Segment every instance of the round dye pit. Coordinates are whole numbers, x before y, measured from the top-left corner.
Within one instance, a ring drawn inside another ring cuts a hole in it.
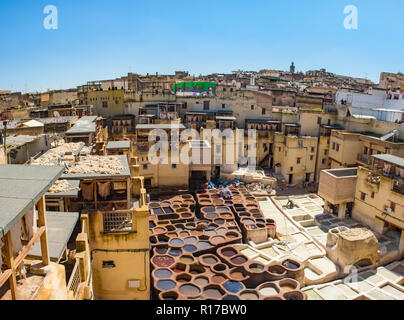
[[[227,228],[219,228],[215,231],[219,234],[224,234],[228,231]]]
[[[221,236],[213,236],[212,238],[211,236],[210,242],[215,245],[219,244],[225,241],[226,240],[225,237]]]
[[[215,283],[219,283],[217,284],[223,283],[226,279],[225,277],[217,275],[216,275],[212,277],[212,282]]]
[[[207,264],[212,265],[217,263],[218,261],[215,257],[211,256],[206,256],[208,257],[203,257],[202,261]]]
[[[181,246],[185,243],[180,239],[178,238],[175,238],[171,239],[169,243],[171,244],[169,245],[176,246]]]
[[[170,249],[169,254],[169,255],[174,256],[176,257],[181,255],[182,251],[179,249]]]
[[[209,280],[207,278],[201,277],[199,278],[197,278],[194,280],[195,284],[201,287],[205,286],[205,285],[209,284]]]
[[[166,279],[171,277],[172,273],[170,270],[166,269],[159,269],[155,271],[154,276],[157,278],[164,279],[164,278]]]
[[[184,251],[189,252],[193,252],[197,251],[197,247],[193,245],[186,245],[183,247]]]
[[[243,280],[245,277],[242,272],[238,271],[233,271],[235,272],[231,272],[230,277],[231,278],[235,280]]]
[[[157,254],[165,254],[167,251],[167,249],[165,248],[157,248],[156,251]]]
[[[223,295],[221,291],[219,289],[215,288],[211,288],[204,290],[204,296],[211,299],[218,299],[222,297]]]
[[[174,258],[173,258],[169,256],[156,256],[152,258],[152,261],[156,266],[161,267],[167,267],[171,266],[174,262]]]
[[[268,271],[273,274],[277,275],[281,275],[286,273],[286,271],[283,267],[275,265],[273,266],[268,267]]]
[[[240,296],[242,300],[258,300],[259,298],[259,297],[256,293],[250,292],[245,292],[247,293],[242,293]]]
[[[184,239],[185,243],[187,244],[191,244],[196,242],[197,240],[197,238],[195,237],[188,237]]]
[[[205,241],[199,241],[197,244],[198,248],[202,249],[206,249],[211,247],[211,244],[209,242]]]
[[[249,267],[249,269],[253,272],[262,272],[264,270],[264,266],[260,264],[251,264]]]
[[[215,219],[219,217],[219,215],[215,213],[208,213],[206,216],[207,219]]]
[[[235,250],[231,248],[226,248],[224,249],[220,252],[224,255],[223,256],[227,257],[231,257],[236,255],[238,252]]]
[[[192,263],[194,262],[194,258],[190,256],[181,256],[180,259],[181,262],[186,263]]]
[[[287,260],[283,262],[282,265],[286,268],[291,270],[295,270],[299,268],[300,266],[297,262],[289,261],[291,260]]]
[[[174,281],[170,280],[159,280],[157,283],[157,288],[159,288],[161,290],[168,290],[173,289],[176,285]]]
[[[214,222],[215,224],[220,225],[224,224],[225,222],[225,220],[223,219],[215,219]]]
[[[195,297],[199,295],[201,291],[197,286],[190,284],[184,284],[186,285],[182,285],[179,289],[180,293],[184,295],[184,296],[191,297]]]
[[[278,292],[274,287],[268,286],[266,287],[264,287],[259,290],[260,293],[264,296],[273,296],[278,294]]]
[[[236,293],[242,290],[243,289],[243,285],[241,283],[234,281],[229,281],[225,283],[224,282],[223,286],[227,291],[232,293]]]
[[[248,260],[243,256],[236,256],[231,259],[231,262],[237,265],[241,265],[247,262]]]
[[[222,263],[218,263],[220,264],[216,264],[213,268],[214,270],[218,272],[222,272],[226,270],[227,269],[227,265],[226,265]]]
[[[205,235],[209,236],[213,236],[217,234],[215,231],[211,230],[207,230],[206,232],[205,230]]]

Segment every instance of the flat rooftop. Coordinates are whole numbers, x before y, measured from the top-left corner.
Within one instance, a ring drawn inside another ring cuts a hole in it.
[[[0,165],[0,237],[4,236],[12,227],[16,223],[34,206],[62,174],[64,169],[63,167],[49,166],[7,165]]]
[[[106,147],[107,150],[122,149],[130,149],[130,141],[109,141]]]
[[[70,238],[72,234],[79,219],[79,212],[52,212],[48,211],[46,214],[48,241],[49,254],[51,259],[58,262],[61,258],[66,248]],[[40,242],[36,242],[34,246],[29,253],[28,256],[38,258],[38,259],[42,257]]]
[[[323,170],[326,172],[336,177],[348,177],[357,176],[357,172],[358,168],[344,168],[342,169],[335,169]]]
[[[97,118],[97,116],[84,116],[78,120],[74,123],[73,127],[66,131],[66,134],[76,134],[91,133],[95,133],[96,131],[96,126],[95,121]]]
[[[399,157],[394,155],[388,154],[382,154],[380,155],[372,155],[373,158],[398,166],[404,168],[404,158]]]

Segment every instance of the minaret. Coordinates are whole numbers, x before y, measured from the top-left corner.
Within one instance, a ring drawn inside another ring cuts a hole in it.
[[[294,62],[292,62],[290,68],[290,73],[294,74],[295,72],[295,67]]]

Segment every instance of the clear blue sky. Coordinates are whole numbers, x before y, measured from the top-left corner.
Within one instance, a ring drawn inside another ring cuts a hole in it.
[[[287,70],[293,59],[298,71],[323,68],[335,73],[368,78],[377,82],[381,71],[393,72],[404,71],[404,31],[404,1],[400,0],[247,0],[207,0],[201,1],[169,0],[45,0],[0,0],[0,89],[23,91],[69,88],[83,84],[89,80],[101,80],[124,76],[127,72],[171,74],[176,70],[185,70],[195,75],[216,72],[230,72],[235,69],[256,70],[267,68]],[[344,16],[343,9],[348,4],[355,4],[359,11],[359,29],[348,31],[343,26]],[[58,8],[59,30],[44,30],[44,7],[50,3]]]

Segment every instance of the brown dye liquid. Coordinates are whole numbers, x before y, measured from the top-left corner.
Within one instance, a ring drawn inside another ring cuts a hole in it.
[[[153,258],[153,263],[158,266],[161,267],[167,267],[173,264],[174,263],[174,259],[172,257],[164,256],[157,256]]]
[[[213,278],[212,276],[212,281],[215,283],[221,283],[225,281],[226,279],[224,277],[220,276],[214,276]]]
[[[193,258],[185,256],[183,256],[180,258],[180,262],[181,261],[185,263],[191,263],[195,260]]]
[[[197,284],[197,285],[202,287],[203,286],[207,285],[209,282],[209,280],[204,278],[198,278],[196,279],[195,280],[195,284]]]
[[[205,257],[204,259],[203,257],[203,262],[207,264],[213,264],[217,263],[217,260],[215,258],[211,257]]]
[[[242,272],[233,272],[232,274],[231,272],[231,277],[236,280],[240,280],[244,279],[244,274],[243,276]]]
[[[236,257],[230,260],[234,263],[235,264],[236,264],[240,265],[246,262],[247,260],[246,258],[239,256],[240,257]]]
[[[227,257],[231,257],[237,254],[237,252],[235,250],[231,249],[226,249],[222,251],[222,254]]]

